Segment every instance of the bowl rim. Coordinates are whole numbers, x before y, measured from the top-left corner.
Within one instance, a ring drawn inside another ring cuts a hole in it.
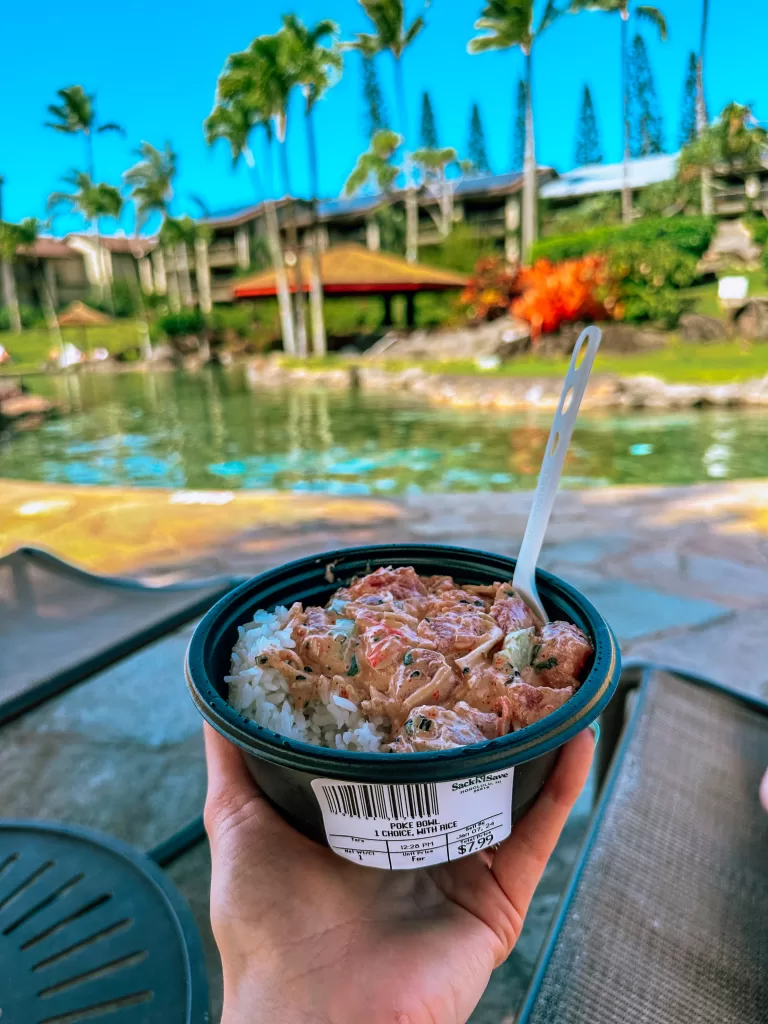
[[[407,553],[439,561],[442,556],[469,563],[476,558],[486,563],[486,570],[497,567],[511,579],[516,561],[513,557],[470,548],[436,544],[382,544],[351,547],[319,553],[281,564],[242,583],[214,604],[194,630],[185,658],[185,676],[191,696],[203,718],[220,733],[253,756],[287,767],[318,775],[362,781],[370,776],[373,767],[378,778],[384,773],[395,781],[414,778],[418,769],[430,769],[423,781],[457,778],[525,762],[558,747],[592,722],[602,710],[617,687],[621,666],[618,643],[607,621],[581,592],[558,576],[537,568],[537,580],[543,599],[550,595],[575,607],[582,615],[595,648],[593,664],[577,693],[554,712],[537,722],[502,737],[440,751],[397,754],[330,749],[285,737],[243,717],[222,696],[207,672],[206,659],[211,656],[212,632],[237,604],[257,610],[259,592],[302,569],[324,570],[350,559],[369,561],[376,566],[413,564]],[[339,587],[347,580],[330,580]]]

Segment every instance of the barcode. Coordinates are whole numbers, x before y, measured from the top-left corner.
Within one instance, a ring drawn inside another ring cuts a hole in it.
[[[434,816],[440,814],[436,784],[400,785],[352,784],[324,785],[322,787],[330,811],[335,814],[366,819],[409,820]]]

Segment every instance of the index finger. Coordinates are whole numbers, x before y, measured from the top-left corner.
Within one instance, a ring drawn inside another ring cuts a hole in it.
[[[586,729],[570,741],[562,750],[554,770],[534,805],[514,827],[509,838],[503,842],[493,860],[491,869],[495,878],[521,919],[524,918],[536,887],[559,838],[568,816],[584,786],[590,770],[595,743],[591,730]]]

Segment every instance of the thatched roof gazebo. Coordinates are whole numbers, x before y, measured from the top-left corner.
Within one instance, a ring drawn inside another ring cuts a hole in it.
[[[463,289],[468,279],[460,274],[420,264],[414,264],[390,253],[371,251],[361,245],[345,244],[326,249],[321,256],[321,276],[324,294],[329,297],[356,296],[379,296],[385,301],[385,325],[392,322],[391,300],[393,295],[404,295],[406,299],[406,318],[409,327],[415,324],[415,295],[424,292],[438,292]],[[274,297],[277,291],[274,271],[268,270],[244,278],[234,285],[233,294],[235,299]],[[304,255],[301,264],[302,291],[309,292],[312,269],[310,259]],[[296,267],[287,267],[288,285],[293,294],[296,290]]]
[[[80,301],[74,301],[57,317],[59,327],[77,327],[85,329],[98,326],[106,326],[112,323],[112,319],[107,315],[91,307]]]

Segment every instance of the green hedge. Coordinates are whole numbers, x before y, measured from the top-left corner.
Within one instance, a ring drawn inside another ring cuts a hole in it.
[[[707,250],[715,230],[714,218],[695,216],[684,217],[644,219],[628,226],[610,226],[570,235],[544,239],[533,245],[533,259],[547,259],[553,262],[578,258],[590,253],[610,250],[619,244],[627,242],[640,242],[651,245],[663,240],[680,250],[698,258]]]

